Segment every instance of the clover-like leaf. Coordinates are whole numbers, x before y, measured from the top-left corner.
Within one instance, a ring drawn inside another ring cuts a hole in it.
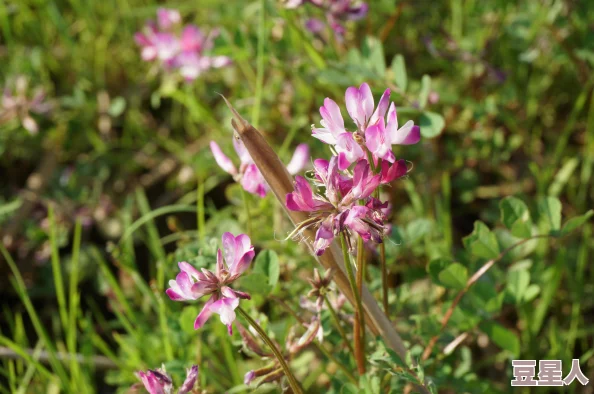
[[[467,250],[473,255],[488,259],[494,259],[499,255],[500,251],[495,234],[482,222],[476,221],[474,224],[474,229],[472,233],[463,239],[463,242]]]
[[[527,238],[531,236],[531,231],[532,223],[529,210],[525,203],[521,200],[515,197],[506,197],[500,202],[501,220],[505,226],[509,229],[514,236],[520,238]]]
[[[278,256],[275,251],[269,250],[265,250],[260,252],[256,258],[254,266],[254,273],[261,273],[267,277],[267,282],[270,287],[274,287],[277,283],[280,275],[280,271],[279,260]]]

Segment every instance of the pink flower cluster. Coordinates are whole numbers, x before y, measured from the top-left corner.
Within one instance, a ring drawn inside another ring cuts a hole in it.
[[[232,335],[232,324],[236,317],[235,310],[239,304],[239,299],[250,299],[249,294],[232,289],[228,287],[250,266],[255,254],[250,238],[246,234],[241,234],[236,237],[227,231],[222,237],[223,252],[219,249],[217,253],[216,269],[214,273],[203,268],[199,271],[187,262],[178,262],[180,271],[175,280],[170,280],[166,294],[174,301],[193,301],[204,296],[211,295],[194,322],[194,330],[202,327],[213,313],[219,314],[222,323],[227,326],[229,334]]]
[[[386,89],[374,111],[374,100],[370,87],[366,82],[359,87],[349,87],[346,91],[345,98],[347,111],[357,128],[354,132],[347,131],[339,106],[331,98],[326,98],[323,105],[320,109],[322,127],[312,129],[312,136],[326,143],[334,146],[339,158],[339,168],[344,169],[357,160],[367,157],[365,149],[372,154],[375,163],[379,158],[394,164],[395,157],[392,151],[392,145],[409,145],[418,143],[420,139],[420,128],[409,121],[400,127],[394,102],[389,103],[390,95],[390,90]]]
[[[313,136],[332,146],[336,154],[330,160],[318,159],[314,161],[315,177],[313,181],[317,193],[305,178],[297,176],[295,180],[295,191],[286,195],[286,205],[289,210],[310,212],[310,218],[299,224],[294,233],[298,234],[310,227],[317,228],[314,244],[315,253],[320,256],[340,233],[357,234],[365,241],[381,242],[389,227],[385,224],[386,214],[389,210],[389,203],[380,201],[378,187],[406,175],[408,170],[404,160],[396,160],[391,146],[401,144],[405,145],[417,143],[420,139],[420,129],[410,121],[399,127],[394,103],[389,104],[390,91],[386,89],[375,109],[372,93],[368,85],[364,83],[359,88],[351,87],[346,90],[346,104],[348,113],[356,125],[356,131],[347,131],[339,107],[333,100],[326,98],[320,110],[322,128],[313,128],[312,132]],[[348,170],[354,162],[354,169]]]
[[[305,4],[309,3],[318,8],[322,9],[325,13],[327,25],[333,30],[337,39],[342,39],[345,33],[344,21],[349,20],[358,20],[364,18],[368,11],[368,4],[357,0],[287,0],[285,4],[286,8],[296,8]],[[313,33],[320,33],[325,27],[326,23],[316,18],[310,18],[306,23],[306,27]]]
[[[157,10],[157,21],[148,21],[143,31],[135,34],[135,40],[141,48],[141,56],[143,60],[158,63],[166,72],[177,72],[187,81],[193,81],[206,71],[212,68],[220,68],[230,64],[231,60],[225,56],[213,56],[206,54],[213,48],[213,40],[219,33],[215,30],[206,35],[196,25],[188,25],[182,28],[182,18],[178,11],[161,8]]]
[[[215,141],[210,141],[210,147],[216,162],[223,170],[232,175],[235,181],[241,184],[244,190],[261,197],[265,197],[269,189],[269,187],[260,171],[254,163],[252,158],[240,139],[234,137],[233,144],[240,161],[239,169],[235,167],[231,159],[225,155]],[[310,158],[309,153],[309,147],[305,144],[300,144],[296,149],[292,158],[287,167],[290,174],[294,175],[301,171],[308,163]]]

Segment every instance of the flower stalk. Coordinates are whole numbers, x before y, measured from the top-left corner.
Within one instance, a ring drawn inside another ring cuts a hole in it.
[[[351,260],[348,253],[346,234],[343,232],[341,235],[341,245],[344,259],[351,290],[355,298],[355,314],[354,337],[355,357],[359,374],[365,374],[365,356],[360,342],[361,340],[361,335],[360,333],[362,329],[361,325],[363,313],[361,300],[353,271]]]
[[[363,285],[365,272],[365,265],[364,246],[362,237],[358,235],[357,240],[357,275],[356,279],[357,283],[357,292],[360,294]],[[365,355],[365,326],[364,317],[362,313],[357,317],[359,317],[358,326],[360,327],[359,336],[359,353]],[[361,373],[365,373],[365,358],[363,357],[362,363],[359,367]]]
[[[389,317],[389,313],[388,290],[388,275],[386,261],[385,248],[385,244],[381,243],[379,246],[380,250],[380,265],[381,271],[382,293],[382,302],[385,314]]]
[[[290,369],[285,359],[279,350],[266,333],[256,321],[244,310],[240,307],[237,307],[237,310],[242,317],[254,328],[261,338],[264,341],[274,354],[281,367],[287,378],[289,384],[291,388],[295,394],[300,394],[304,393],[304,392],[293,374]]]

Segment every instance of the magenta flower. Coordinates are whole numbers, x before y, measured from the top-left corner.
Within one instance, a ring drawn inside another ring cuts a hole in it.
[[[409,171],[404,160],[396,160],[392,165],[384,160],[381,164],[381,168],[380,172],[381,176],[381,184],[388,184],[395,180],[400,178],[406,175]]]
[[[215,141],[210,141],[210,147],[216,162],[223,170],[233,176],[234,180],[239,183],[248,192],[257,195],[261,197],[265,197],[269,189],[268,185],[245,147],[239,138],[233,138],[233,144],[236,152],[240,159],[240,165],[238,170],[230,158],[225,155]],[[301,171],[307,164],[310,158],[309,153],[309,147],[305,144],[300,144],[296,149],[292,158],[287,167],[288,172],[293,175]]]
[[[165,373],[161,371],[157,370],[148,370],[146,373],[141,371],[138,372],[137,375],[141,380],[145,388],[149,394],[169,394],[172,389],[172,381],[170,377]]]
[[[156,369],[158,370],[148,370],[146,373],[142,371],[137,372],[137,375],[141,380],[145,388],[149,394],[170,394],[172,391],[172,381],[169,375],[166,374],[164,370]],[[185,380],[178,390],[177,394],[187,394],[192,392],[196,383],[198,375],[198,365],[193,365],[192,367],[187,369],[187,375]]]
[[[145,33],[135,33],[135,42],[141,47],[141,56],[144,61],[149,61],[158,60],[165,65],[170,66],[170,63],[180,51],[180,46],[177,37],[170,33],[158,31],[154,24],[148,24],[145,29]]]
[[[214,30],[208,35],[203,34],[199,28],[193,25],[188,25],[181,29],[181,17],[178,11],[161,8],[157,11],[157,23],[149,21],[143,31],[135,34],[135,40],[141,48],[141,58],[146,61],[156,61],[166,72],[176,72],[187,81],[191,82],[209,69],[223,67],[230,64],[231,60],[225,56],[211,56],[206,53],[212,49],[214,38],[218,35],[218,31]]]
[[[157,13],[157,20],[159,28],[163,30],[169,30],[173,26],[181,23],[181,16],[178,10],[167,9],[163,8],[158,8]]]
[[[314,162],[316,181],[326,190],[324,195],[314,194],[310,184],[301,176],[295,177],[295,191],[286,195],[286,205],[289,210],[311,212],[311,218],[298,225],[294,233],[299,233],[313,225],[317,230],[313,246],[316,254],[321,255],[339,233],[353,231],[357,233],[365,240],[371,239],[379,243],[383,234],[383,226],[373,220],[374,208],[356,205],[359,200],[367,200],[375,190],[381,182],[381,174],[374,175],[367,161],[361,159],[354,168],[352,178],[338,171],[338,156],[333,156],[329,162],[319,159]]]
[[[186,378],[183,384],[178,390],[178,394],[184,394],[191,393],[195,386],[197,381],[198,375],[198,365],[194,365],[186,370]]]
[[[338,40],[342,40],[345,32],[344,22],[348,20],[358,20],[364,17],[368,11],[368,4],[357,0],[285,0],[285,7],[291,9],[296,8],[306,3],[310,3],[325,12],[327,25],[334,31],[335,36]],[[307,20],[306,27],[313,33],[319,33],[322,29],[322,22],[314,18]]]
[[[366,157],[366,151],[370,152],[375,162],[380,159],[393,163],[396,159],[392,150],[392,145],[405,145],[416,144],[420,139],[420,128],[410,121],[399,127],[395,105],[389,102],[390,90],[386,89],[375,108],[373,96],[368,84],[364,83],[359,87],[350,87],[346,90],[345,99],[347,110],[357,129],[353,132],[348,131],[345,127],[343,118],[339,107],[333,100],[326,98],[320,112],[322,119],[320,123],[322,127],[312,129],[313,136],[328,144],[333,145],[339,157],[339,169],[345,169],[355,162]]]
[[[206,303],[194,322],[194,329],[200,329],[213,313],[219,314],[222,323],[226,325],[231,336],[232,332],[232,324],[236,316],[234,311],[239,304],[239,299],[247,299],[251,297],[246,293],[234,290],[229,287],[249,266],[254,257],[255,253],[249,237],[243,233],[236,237],[228,231],[222,235],[223,252],[219,249],[217,253],[217,261],[215,273],[205,269],[198,270],[186,262],[177,263],[181,271],[174,280],[169,281],[170,288],[166,290],[166,294],[174,301],[184,301],[195,300],[204,296],[210,295],[210,299]]]

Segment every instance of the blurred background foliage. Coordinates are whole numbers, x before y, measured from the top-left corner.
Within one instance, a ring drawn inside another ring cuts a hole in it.
[[[415,357],[439,330],[440,319],[461,286],[491,255],[473,249],[471,233],[485,235],[501,250],[518,239],[499,212],[508,204],[530,214],[529,234],[560,230],[551,217],[560,209],[566,219],[583,214],[594,205],[594,5],[589,1],[532,0],[373,1],[366,19],[348,23],[344,41],[337,41],[329,30],[315,37],[303,27],[305,19],[319,12],[313,6],[290,10],[273,0],[243,1],[158,2],[147,0],[0,0],[0,79],[11,88],[24,75],[31,98],[36,87],[44,88],[51,111],[33,117],[40,130],[32,134],[17,117],[0,124],[0,226],[4,250],[0,272],[2,309],[0,345],[11,355],[0,362],[2,392],[125,392],[138,380],[132,372],[165,364],[178,383],[191,363],[201,365],[200,383],[211,392],[243,392],[242,375],[260,363],[238,354],[239,337],[228,339],[222,324],[195,332],[191,327],[198,307],[171,302],[163,297],[164,279],[174,277],[176,261],[187,260],[199,266],[211,266],[221,232],[246,232],[247,216],[239,187],[216,166],[207,144],[213,139],[231,153],[230,114],[218,93],[225,95],[240,113],[260,129],[286,162],[297,143],[308,142],[314,158],[328,156],[322,145],[311,138],[310,125],[319,122],[318,108],[327,96],[342,104],[346,87],[368,81],[377,97],[388,86],[401,116],[422,125],[423,142],[395,152],[415,165],[408,178],[388,189],[394,207],[392,236],[387,242],[393,318]],[[504,257],[462,300],[423,370],[443,392],[510,392],[511,359],[562,359],[565,374],[572,358],[579,358],[586,377],[594,374],[594,287],[592,222],[561,240],[534,240]],[[281,269],[277,281],[264,268],[243,279],[242,287],[255,294],[250,307],[261,311],[261,320],[280,342],[296,319],[275,300],[284,299],[294,311],[307,290],[313,262],[295,242],[280,242],[291,228],[274,198],[248,197],[253,239],[258,250],[270,249]],[[160,75],[140,58],[133,36],[161,5],[180,10],[186,22],[221,30],[215,43],[216,53],[232,57],[233,66],[207,73],[191,84],[176,83]],[[340,387],[346,377],[312,349],[300,355],[293,365],[308,392],[352,392]],[[380,291],[379,268],[370,266],[370,289]],[[341,341],[324,315],[328,346]],[[388,374],[388,386],[399,393],[407,382]],[[370,377],[363,392],[379,392],[379,384]],[[371,356],[379,368],[389,362],[381,352]],[[443,348],[461,335],[465,336],[448,354]],[[275,385],[262,385],[259,392],[276,391]],[[203,209],[207,222],[196,232]],[[579,392],[583,388],[575,382],[567,392]]]

